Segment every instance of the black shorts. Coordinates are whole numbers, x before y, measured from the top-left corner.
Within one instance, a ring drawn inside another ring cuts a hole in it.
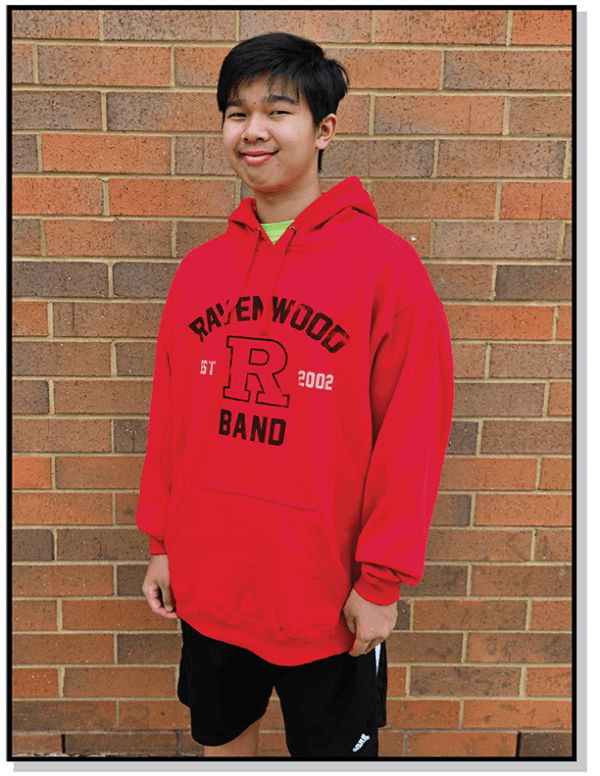
[[[377,728],[385,725],[385,703],[387,684],[387,671],[385,643],[365,655],[354,658],[347,652],[297,666],[281,666],[270,663],[246,649],[206,637],[182,620],[183,643],[178,690],[179,701],[190,707],[192,736],[199,744],[218,746],[232,741],[264,715],[274,686],[280,699],[288,749],[292,757],[323,758],[376,758],[378,753]]]

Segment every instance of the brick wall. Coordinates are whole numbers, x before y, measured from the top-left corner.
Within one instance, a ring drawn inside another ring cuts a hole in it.
[[[570,743],[570,578],[571,96],[571,11],[506,9],[433,11],[27,10],[13,11],[14,317],[14,754],[185,756],[203,753],[190,738],[187,711],[174,697],[180,639],[176,623],[153,616],[140,593],[149,544],[133,523],[144,454],[155,339],[165,295],[178,263],[189,249],[225,230],[227,215],[245,193],[231,174],[220,149],[215,87],[220,61],[236,40],[279,28],[317,39],[349,68],[352,89],[340,107],[340,135],[324,156],[324,187],[357,173],[370,192],[383,222],[415,245],[445,305],[453,337],[457,384],[454,422],[421,585],[402,588],[397,629],[390,637],[388,725],[381,735],[382,756],[503,757],[568,756]],[[262,725],[261,754],[286,754],[280,710],[274,697]]]

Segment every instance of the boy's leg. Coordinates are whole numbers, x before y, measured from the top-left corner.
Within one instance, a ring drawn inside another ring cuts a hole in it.
[[[260,720],[257,721],[231,742],[220,746],[210,746],[204,745],[204,757],[253,757],[257,756],[258,750],[258,738],[259,734]]]

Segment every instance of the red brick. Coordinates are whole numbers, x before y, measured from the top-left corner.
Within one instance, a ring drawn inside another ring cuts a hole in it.
[[[52,46],[38,46],[38,62],[40,83],[52,85],[137,86],[144,87],[170,86],[170,49],[166,47],[88,45],[84,46],[54,45]]]
[[[44,525],[108,525],[112,523],[112,499],[110,494],[90,493],[73,493],[69,494],[61,493],[15,493],[13,497],[13,515],[15,524]]]
[[[572,652],[572,639],[570,634],[538,633],[470,633],[468,637],[468,645],[466,658],[467,662],[480,662],[497,664],[506,663],[570,663]]]
[[[219,132],[221,128],[221,118],[214,93],[194,92],[173,93],[151,92],[109,92],[106,97],[107,111],[107,131],[131,130],[135,132]]]
[[[19,375],[64,376],[69,375],[80,376],[109,376],[111,372],[110,359],[110,343],[72,342],[15,342],[13,346],[13,375]]]
[[[57,420],[49,419],[41,419],[13,420],[12,426],[13,438],[12,449],[16,452],[111,452],[111,435],[110,422],[106,420]]]
[[[149,411],[152,388],[149,381],[75,381],[60,381],[55,383],[55,410],[57,414],[108,414],[112,415],[131,414],[143,414]]]
[[[427,134],[501,134],[503,118],[504,96],[483,96],[441,95],[417,95],[379,96],[375,97],[375,134],[408,134],[412,135]],[[399,80],[393,88],[398,88]]]
[[[259,738],[258,757],[290,757],[289,751],[287,747],[285,733],[275,732],[259,732]],[[195,755],[202,747],[196,743],[196,748]],[[184,737],[182,734],[181,738],[182,748]],[[190,743],[194,740],[189,737]]]
[[[371,41],[371,11],[354,9],[351,14],[346,10],[296,10],[287,9],[274,11],[268,10],[240,11],[240,41],[267,32],[281,31],[305,37],[319,42],[350,43],[358,42],[367,43]]]
[[[26,669],[13,669],[12,680],[12,693],[14,698],[41,698],[58,697],[58,672],[56,668],[50,668],[46,669],[38,668]]]
[[[557,253],[559,238],[559,223],[540,223],[528,222],[516,223],[505,221],[501,223],[468,221],[466,222],[436,222],[432,257],[447,259],[471,258],[480,259],[554,259]]]
[[[97,180],[64,178],[14,178],[12,186],[12,206],[14,214],[75,215],[98,215],[103,213],[103,205],[102,182]]]
[[[571,497],[566,495],[525,494],[521,495],[483,493],[478,495],[475,516],[475,525],[554,526],[569,526],[571,522]]]
[[[496,184],[473,182],[463,183],[428,181],[417,182],[405,181],[374,181],[372,185],[372,197],[380,217],[435,218],[480,218],[493,217],[496,193]]]
[[[572,487],[572,462],[570,458],[548,458],[544,457],[542,460],[542,467],[539,486],[539,490],[570,490]]]
[[[38,159],[37,140],[35,135],[13,135],[11,139],[11,151],[12,173],[27,172],[38,172]]]
[[[12,224],[12,252],[14,256],[37,256],[41,255],[41,240],[40,221],[29,219],[13,219]]]
[[[521,668],[466,666],[453,667],[445,666],[412,666],[411,671],[411,679],[410,692],[411,696],[487,696],[513,696],[519,694]]]
[[[175,679],[175,672],[173,668],[159,668],[154,666],[150,668],[125,667],[97,668],[69,668],[65,669],[64,690],[64,697],[115,697],[119,698],[130,697],[172,697],[175,693],[176,688]]]
[[[86,303],[58,302],[54,303],[54,335],[60,337],[101,337],[156,338],[164,303],[142,303],[130,304],[110,301],[105,303]]]
[[[445,264],[424,263],[436,291],[442,301],[451,300],[472,300],[476,299],[489,300],[491,295],[492,287],[492,267],[488,265]]]
[[[570,135],[572,131],[572,99],[567,96],[559,96],[549,97],[510,97],[509,131],[510,135],[542,135],[546,136],[555,135]]]
[[[202,10],[144,10],[128,9],[104,11],[104,31],[106,40],[191,40],[196,41],[235,40],[235,10],[208,10],[202,7]]]
[[[572,305],[561,305],[558,307],[559,313],[557,327],[557,334],[556,332],[557,339],[565,339],[569,340],[572,339]]]
[[[472,574],[471,587],[472,596],[567,596],[571,594],[571,567],[565,564],[559,565],[530,566],[523,564],[519,566],[512,566],[504,564],[500,566],[484,566],[474,565]]]
[[[32,11],[18,10],[12,10],[11,14],[12,24],[12,38],[52,39],[85,39],[89,40],[98,39],[99,35],[99,11],[49,10],[44,9],[42,13],[37,9]]]
[[[570,561],[572,556],[571,546],[572,542],[572,534],[570,529],[549,529],[547,530],[538,530],[537,535],[535,560],[544,561]]]
[[[46,302],[13,302],[12,309],[12,332],[13,336],[48,336],[48,311]]]
[[[12,380],[12,409],[14,415],[23,414],[30,414],[45,415],[49,413],[49,397],[48,382],[44,380]]]
[[[453,50],[445,52],[443,87],[449,89],[528,90],[568,90],[571,86],[571,53],[560,51],[507,51],[503,50],[485,51],[470,50],[460,51]]]
[[[525,601],[456,601],[452,600],[428,601],[414,601],[413,628],[417,630],[517,630],[525,627],[527,605]],[[473,595],[482,595],[474,592]],[[499,568],[505,569],[504,565]]]
[[[67,733],[65,737],[65,751],[68,756],[123,756],[127,755],[135,757],[176,757],[178,753],[177,746],[178,733],[174,732],[166,733],[142,733],[116,732],[114,733]],[[199,747],[201,753],[203,747]]]
[[[205,46],[201,47],[191,46],[175,46],[175,83],[179,85],[192,86],[215,87],[218,81],[221,66],[231,47],[219,47]]]
[[[34,84],[33,69],[32,45],[27,43],[17,43],[12,45],[12,84]]]
[[[531,559],[532,531],[502,531],[471,529],[442,529],[433,527],[430,532],[427,547],[427,557],[429,561],[444,560],[452,561],[467,560],[498,560],[502,561],[519,560],[526,561]]]
[[[467,566],[463,564],[434,565],[426,563],[423,579],[417,586],[403,585],[402,593],[405,598],[424,596],[464,596],[467,592]]]
[[[569,454],[572,448],[571,423],[563,421],[485,420],[483,424],[480,452],[484,454],[514,453],[531,454],[537,453],[558,454]]]
[[[47,729],[54,730],[80,730],[111,729],[115,727],[116,721],[116,701],[80,701],[60,700],[56,701],[44,700],[42,701],[16,701],[13,705],[13,724],[15,730],[27,730],[34,731]]]
[[[109,183],[111,215],[167,216],[226,216],[231,212],[234,202],[234,184],[230,181],[195,180],[113,179]]]
[[[464,723],[464,728],[484,728],[491,727],[495,728],[538,729],[571,729],[571,703],[560,701],[496,700],[484,700],[465,700]]]
[[[224,153],[221,137],[180,136],[175,139],[175,173],[179,175],[183,174],[206,175],[231,175],[231,170]],[[206,226],[206,222],[190,222],[198,227]]]
[[[12,129],[53,130],[102,130],[102,119],[101,98],[99,92],[74,91],[37,91],[19,90],[12,95]]]
[[[132,489],[138,487],[143,463],[143,456],[90,456],[83,457],[67,456],[58,458],[56,462],[56,480],[57,488],[64,489]]]
[[[153,613],[145,600],[123,600],[111,599],[109,600],[75,600],[63,602],[63,628],[70,630],[101,630],[105,631],[118,630],[174,630],[176,626],[176,620],[162,617]]]
[[[536,461],[531,459],[477,458],[460,456],[455,458],[447,458],[442,472],[441,485],[441,490],[531,490],[535,489]]]
[[[530,9],[525,11],[517,10],[513,11],[513,20],[511,34],[511,44],[516,45],[572,45],[572,11],[566,10],[536,10]]]
[[[492,344],[489,375],[493,378],[497,377],[550,378],[569,378],[571,374],[571,345],[519,344]]]
[[[115,493],[115,520],[117,525],[124,524],[135,524],[135,518],[138,502],[138,493]]]
[[[57,629],[57,605],[56,601],[46,600],[12,600],[12,629],[14,632],[25,631],[45,631]]]
[[[25,755],[33,755],[58,754],[62,754],[62,736],[59,734],[13,734],[12,739],[12,756]]]
[[[468,10],[452,10],[423,11],[419,10],[403,11],[378,10],[376,19],[375,42],[422,44],[472,44],[502,45],[506,43],[508,16],[508,11]]]
[[[440,140],[437,173],[438,177],[459,177],[496,178],[511,177],[562,178],[563,174],[566,146],[564,142],[538,140],[504,140]]]
[[[45,221],[46,246],[47,256],[61,256],[144,257],[153,256],[160,257],[171,256],[171,224],[166,221],[152,221],[146,220],[126,221],[75,220],[61,219]]]
[[[385,226],[401,236],[414,247],[421,259],[425,259],[429,257],[430,251],[430,240],[431,226],[430,222],[424,221],[412,221],[414,222],[397,221],[380,219]],[[428,268],[431,269],[431,264]]]
[[[425,664],[432,663],[461,663],[461,657],[463,636],[459,633],[428,633],[408,632],[404,633],[393,631],[386,641],[388,663],[402,663],[406,664],[415,663]]]
[[[453,343],[452,346],[454,361],[454,366],[455,378],[483,378],[485,374],[486,344],[479,344]]]
[[[531,630],[547,630],[551,631],[564,630],[572,630],[572,613],[573,605],[571,601],[544,601],[536,600],[532,602]]]
[[[13,457],[12,462],[12,487],[15,489],[46,489],[51,487],[51,461],[49,457]]]
[[[572,218],[571,197],[571,182],[541,183],[507,182],[502,185],[502,196],[500,212],[500,217],[504,219],[568,219]]]
[[[139,560],[146,561],[148,557],[147,546],[147,536],[137,529],[109,528],[100,529],[96,527],[91,529],[78,527],[73,529],[59,529],[56,534],[57,540],[57,560],[77,560],[81,561],[114,560]],[[135,591],[136,596],[141,591],[141,583]],[[124,568],[121,564],[118,571]]]
[[[517,749],[517,733],[478,733],[437,731],[433,733],[415,733],[409,734],[407,756],[415,758],[419,757],[426,758],[436,757],[443,758],[487,758],[491,757],[510,758],[516,757]],[[380,739],[383,746],[380,754],[385,756],[385,748],[388,735],[384,729],[380,735]]]
[[[152,701],[122,700],[119,704],[119,727],[124,730],[166,730],[170,729],[185,730],[190,729],[190,718],[189,709],[178,701],[170,701],[166,700]]]
[[[338,123],[337,134],[340,135],[351,133],[357,133],[365,134],[369,132],[370,96],[350,94],[342,100],[337,110]]]
[[[459,701],[419,700],[390,700],[387,705],[387,727],[404,730],[411,729],[429,729],[452,728],[458,727],[460,705]]]
[[[542,383],[529,384],[523,383],[498,383],[488,382],[484,383],[470,382],[456,384],[455,391],[454,418],[465,417],[478,418],[482,416],[497,416],[514,417],[543,416],[544,387]]]
[[[85,172],[155,174],[169,174],[171,163],[170,141],[168,137],[137,136],[115,136],[48,134],[42,134],[42,165],[45,172]]]
[[[462,305],[452,304],[445,307],[452,336],[456,339],[515,340],[521,339],[532,340],[547,340],[552,338],[554,308],[549,306],[485,305]]]
[[[528,697],[537,696],[556,697],[563,696],[570,697],[572,690],[572,672],[570,668],[540,667],[533,667],[527,669],[527,678],[526,693]]]
[[[21,634],[13,636],[13,651],[15,664],[50,664],[113,663],[113,634],[75,634],[57,633],[55,634]],[[85,603],[92,604],[91,600]]]
[[[376,139],[370,140],[340,139],[330,145],[323,160],[323,176],[328,177],[344,177],[351,174],[364,178],[380,177],[421,178],[431,177],[434,166],[434,140],[406,140]]]
[[[441,55],[439,51],[431,50],[401,49],[333,49],[326,49],[327,56],[332,57],[343,64],[350,75],[352,88],[371,89],[438,89],[440,84],[440,69]]]
[[[156,349],[155,343],[137,342],[125,342],[116,344],[117,364],[117,376],[152,376]]]
[[[41,564],[33,566],[16,565],[13,569],[13,594],[17,596],[31,596],[35,595],[50,596],[97,595],[109,595],[113,594],[112,566],[106,565],[94,565]]]

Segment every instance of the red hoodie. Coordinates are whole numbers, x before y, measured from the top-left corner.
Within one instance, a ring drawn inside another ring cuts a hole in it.
[[[205,635],[241,646],[278,665],[296,665],[352,649],[353,641],[341,609],[352,587],[366,600],[383,605],[398,601],[401,580],[413,586],[422,578],[427,537],[449,435],[453,402],[453,372],[449,331],[443,307],[417,254],[407,242],[377,222],[376,209],[356,176],[342,181],[307,207],[273,246],[257,220],[255,200],[247,197],[230,217],[227,232],[188,253],[178,269],[167,298],[158,337],[146,459],[141,482],[137,523],[151,538],[151,553],[167,553],[177,614]]]

